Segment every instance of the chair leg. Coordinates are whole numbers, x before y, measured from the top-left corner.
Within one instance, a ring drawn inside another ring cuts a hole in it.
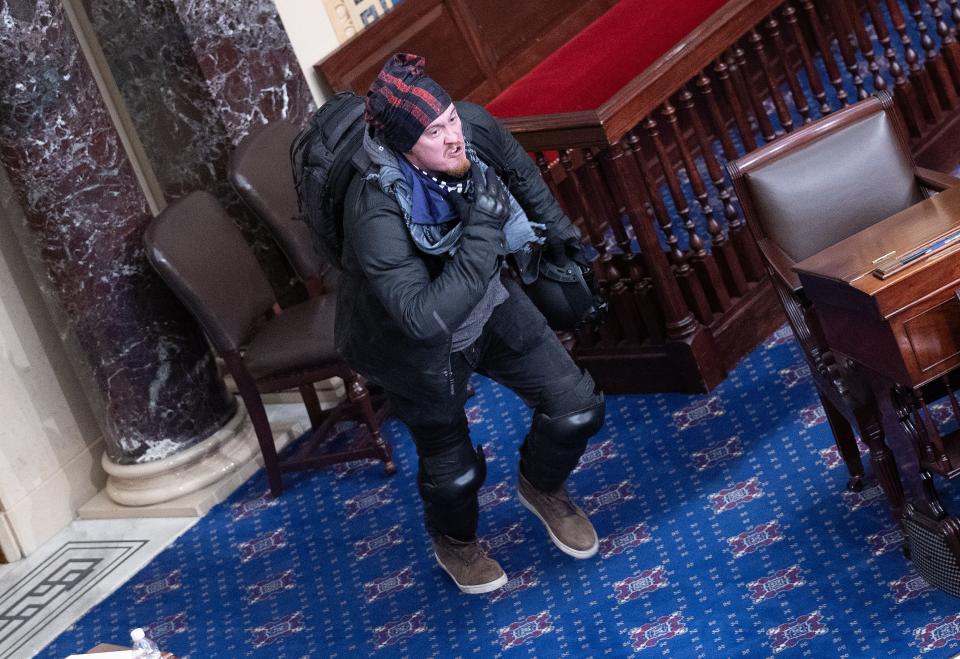
[[[275,497],[279,497],[282,493],[282,483],[280,465],[272,432],[259,392],[254,389],[250,391],[254,384],[241,377],[239,378],[234,375],[240,395],[246,406],[251,419],[264,461],[271,493]]]
[[[862,491],[864,484],[864,468],[853,431],[846,419],[833,404],[828,397],[818,391],[821,403],[834,437],[837,448],[850,476],[847,485],[847,489],[854,492]]]
[[[319,401],[314,384],[299,385],[299,389],[310,420],[312,429],[316,429],[322,422],[323,413]]]
[[[396,473],[397,469],[395,464],[392,460],[392,448],[382,435],[379,428],[370,398],[366,388],[355,374],[351,374],[345,381],[348,396],[350,401],[360,407],[363,422],[366,426],[373,442],[378,448],[384,464],[385,473],[389,475]]]

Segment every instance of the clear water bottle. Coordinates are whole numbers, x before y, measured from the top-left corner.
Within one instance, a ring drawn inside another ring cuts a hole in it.
[[[133,655],[134,659],[161,659],[161,654],[156,643],[147,637],[142,628],[134,628],[131,632]]]

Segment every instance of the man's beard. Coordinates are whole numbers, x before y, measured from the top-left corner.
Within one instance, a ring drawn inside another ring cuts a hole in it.
[[[464,154],[458,163],[449,167],[444,173],[455,178],[460,178],[467,174],[471,167],[471,162]]]

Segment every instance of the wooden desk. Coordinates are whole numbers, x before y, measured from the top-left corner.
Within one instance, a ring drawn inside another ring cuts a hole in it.
[[[883,280],[873,274],[876,260],[891,252],[902,256],[960,229],[960,185],[913,206],[814,255],[794,266],[806,295],[813,305],[831,350],[862,365],[870,375],[876,399],[876,413],[888,438],[906,437],[908,446],[913,446],[925,497],[934,509],[939,505],[927,471],[950,477],[960,475],[960,437],[939,435],[922,394],[922,386],[945,378],[960,365],[960,241],[928,255]],[[903,471],[902,464],[899,472],[877,474],[896,514],[904,504],[900,475],[916,478],[917,470]]]

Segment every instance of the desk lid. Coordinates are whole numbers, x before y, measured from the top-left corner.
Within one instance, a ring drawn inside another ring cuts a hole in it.
[[[938,257],[956,251],[958,243],[954,242],[945,248],[918,259],[895,274],[882,280],[872,274],[878,263],[886,256],[905,256],[960,229],[960,185],[948,189],[933,197],[920,202],[813,255],[793,266],[795,272],[846,283],[871,295],[921,266],[930,263]]]

